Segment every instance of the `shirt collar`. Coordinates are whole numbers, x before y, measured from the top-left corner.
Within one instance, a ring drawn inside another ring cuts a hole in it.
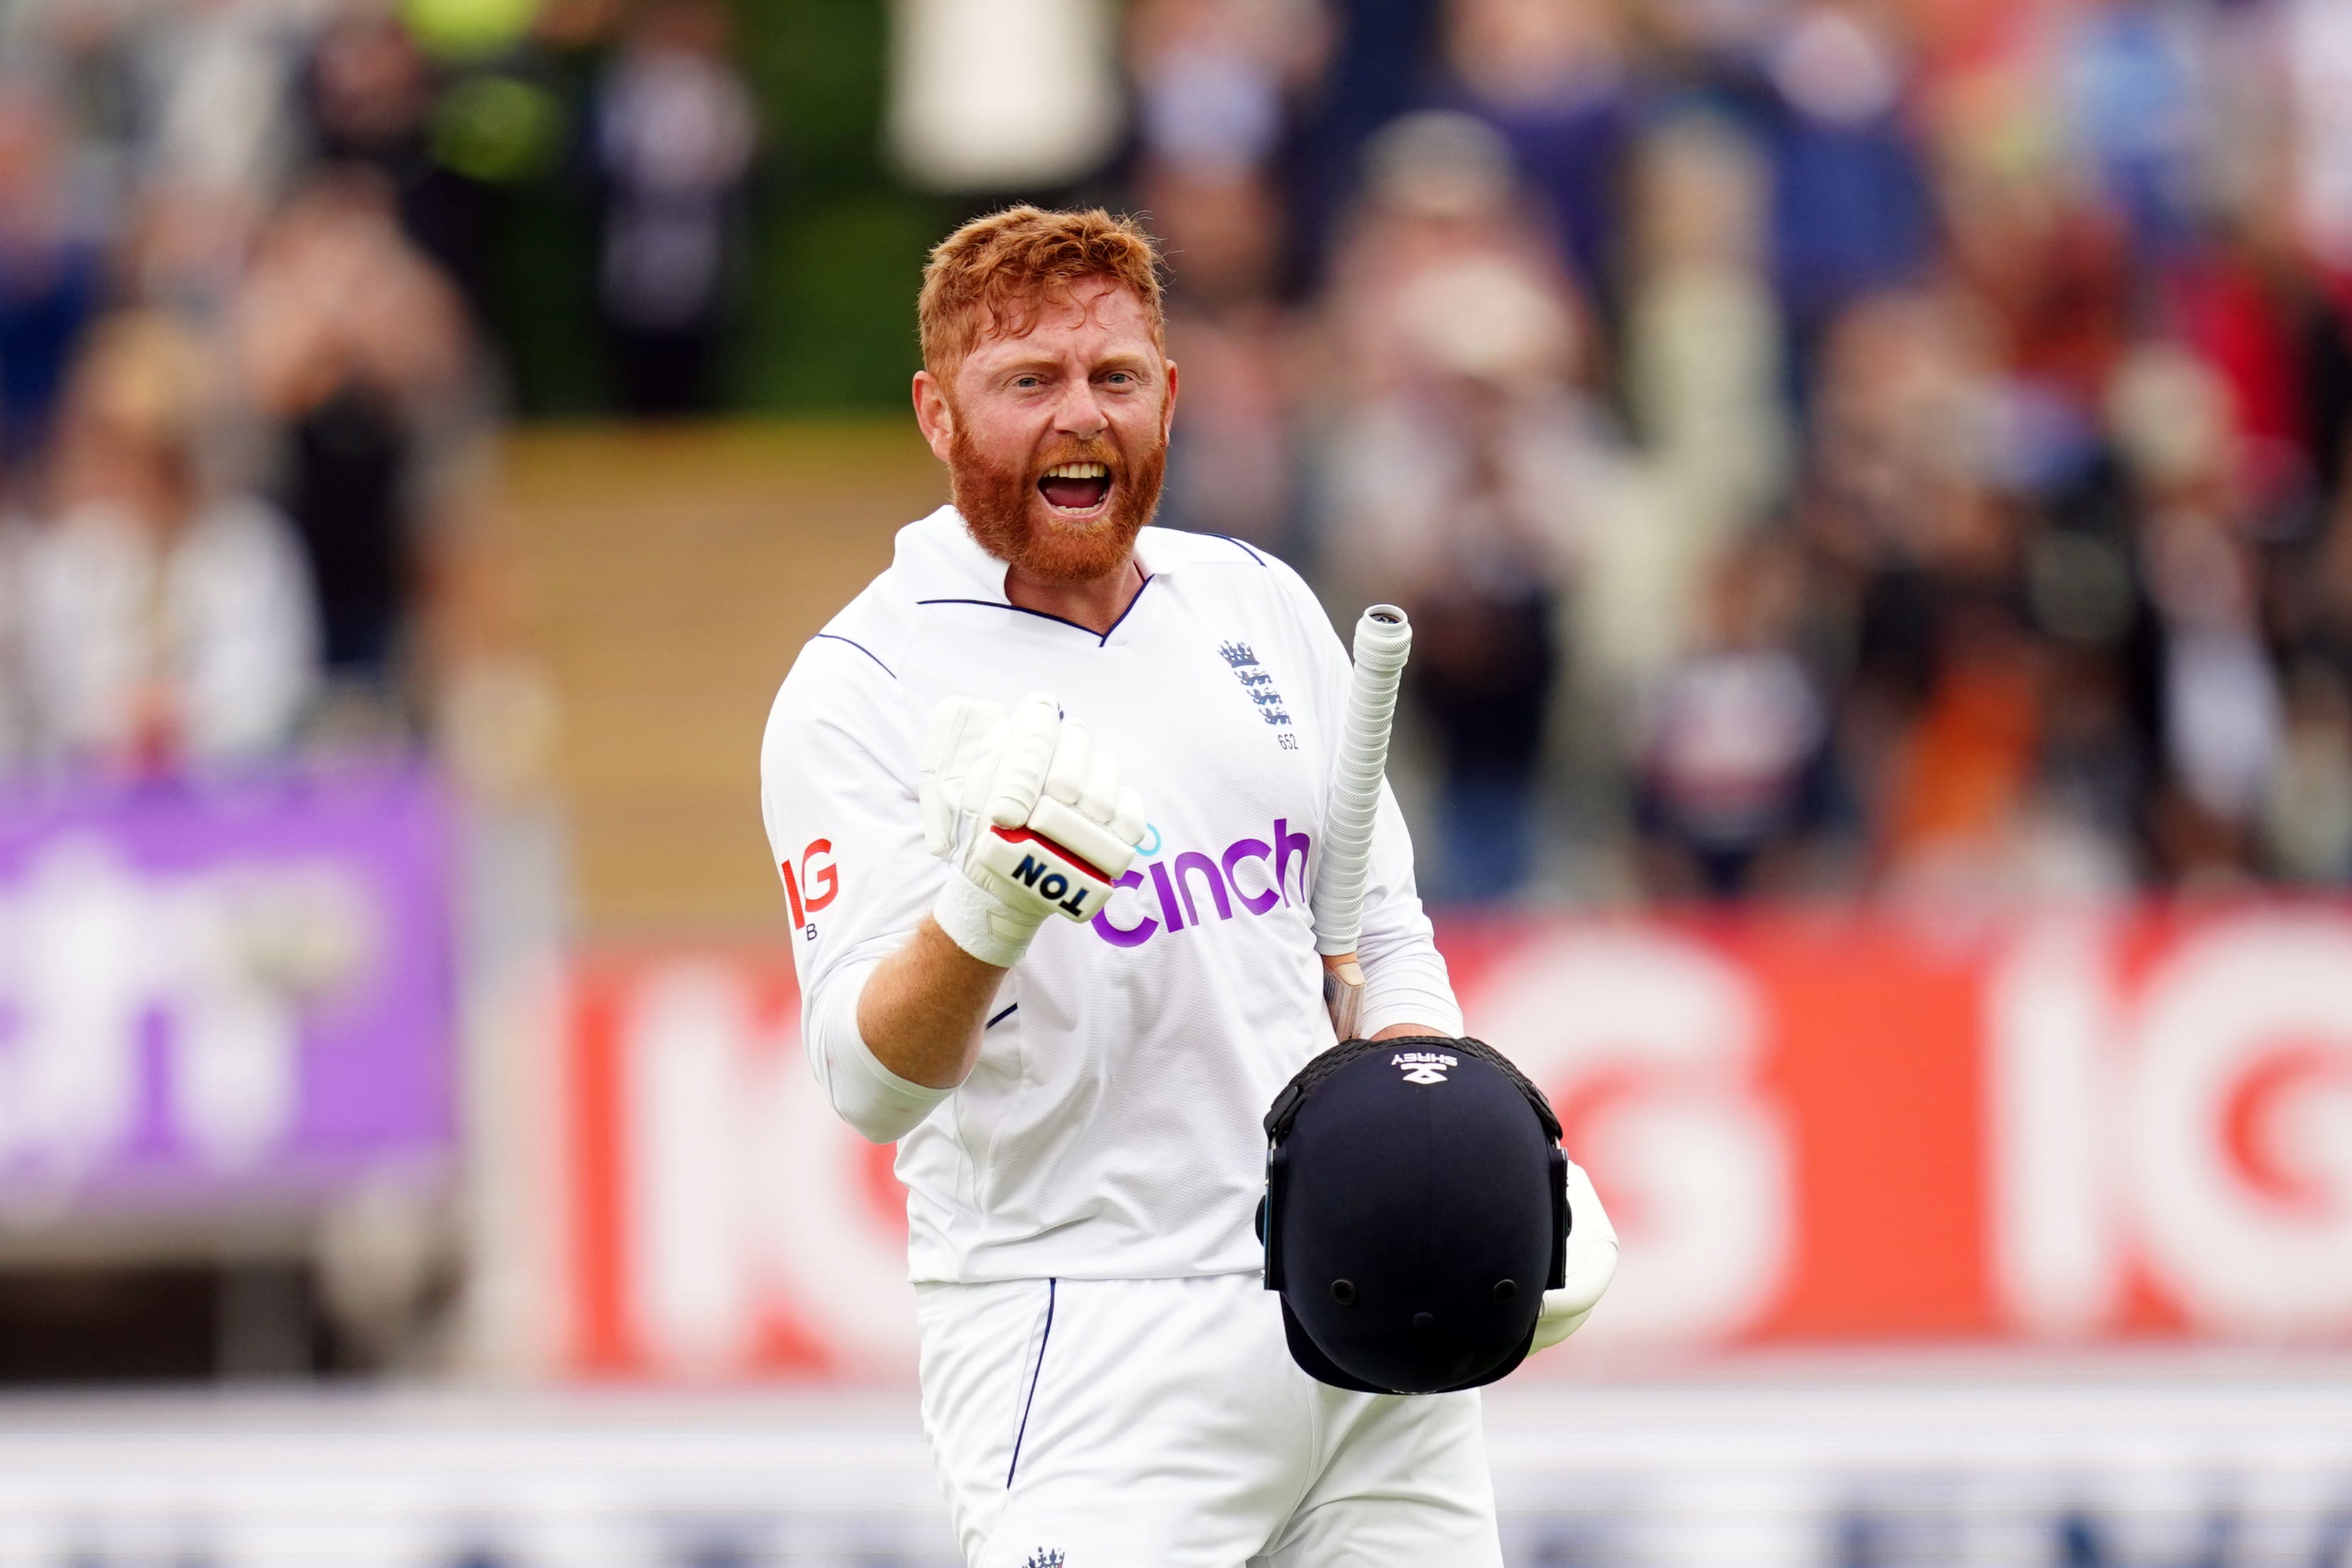
[[[964,520],[952,505],[943,505],[900,531],[894,563],[908,571],[918,599],[962,598],[1005,604],[1005,563],[990,555],[973,538]],[[1136,556],[1148,580],[1166,569],[1148,557],[1152,554],[1169,557],[1166,566],[1175,565],[1173,552],[1152,552],[1156,529],[1148,526],[1138,538]]]

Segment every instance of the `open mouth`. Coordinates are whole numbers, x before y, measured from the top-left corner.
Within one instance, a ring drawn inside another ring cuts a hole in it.
[[[1072,517],[1083,517],[1102,510],[1112,487],[1107,466],[1097,461],[1059,464],[1046,470],[1037,482],[1037,488],[1050,508],[1058,514]]]

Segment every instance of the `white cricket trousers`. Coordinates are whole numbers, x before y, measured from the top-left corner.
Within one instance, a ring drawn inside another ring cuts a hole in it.
[[[1324,1385],[1301,1372],[1287,1353],[1277,1300],[1254,1274],[1161,1280],[1038,1280],[919,1287],[923,1416],[963,1552],[971,1568],[1502,1568],[1476,1392],[1422,1396],[1365,1395]]]

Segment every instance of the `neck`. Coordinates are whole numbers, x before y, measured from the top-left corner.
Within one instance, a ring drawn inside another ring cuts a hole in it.
[[[1106,636],[1131,605],[1145,581],[1140,566],[1130,553],[1118,568],[1099,578],[1075,584],[1044,583],[1024,574],[1017,567],[1007,567],[1004,584],[1007,602],[1018,607],[1053,616]]]

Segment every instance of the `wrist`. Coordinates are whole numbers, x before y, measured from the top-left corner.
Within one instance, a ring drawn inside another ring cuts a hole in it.
[[[969,955],[995,967],[1008,969],[1018,963],[1047,916],[1045,910],[1029,910],[1010,906],[993,893],[974,882],[960,868],[945,879],[932,910],[932,918],[950,940]]]

